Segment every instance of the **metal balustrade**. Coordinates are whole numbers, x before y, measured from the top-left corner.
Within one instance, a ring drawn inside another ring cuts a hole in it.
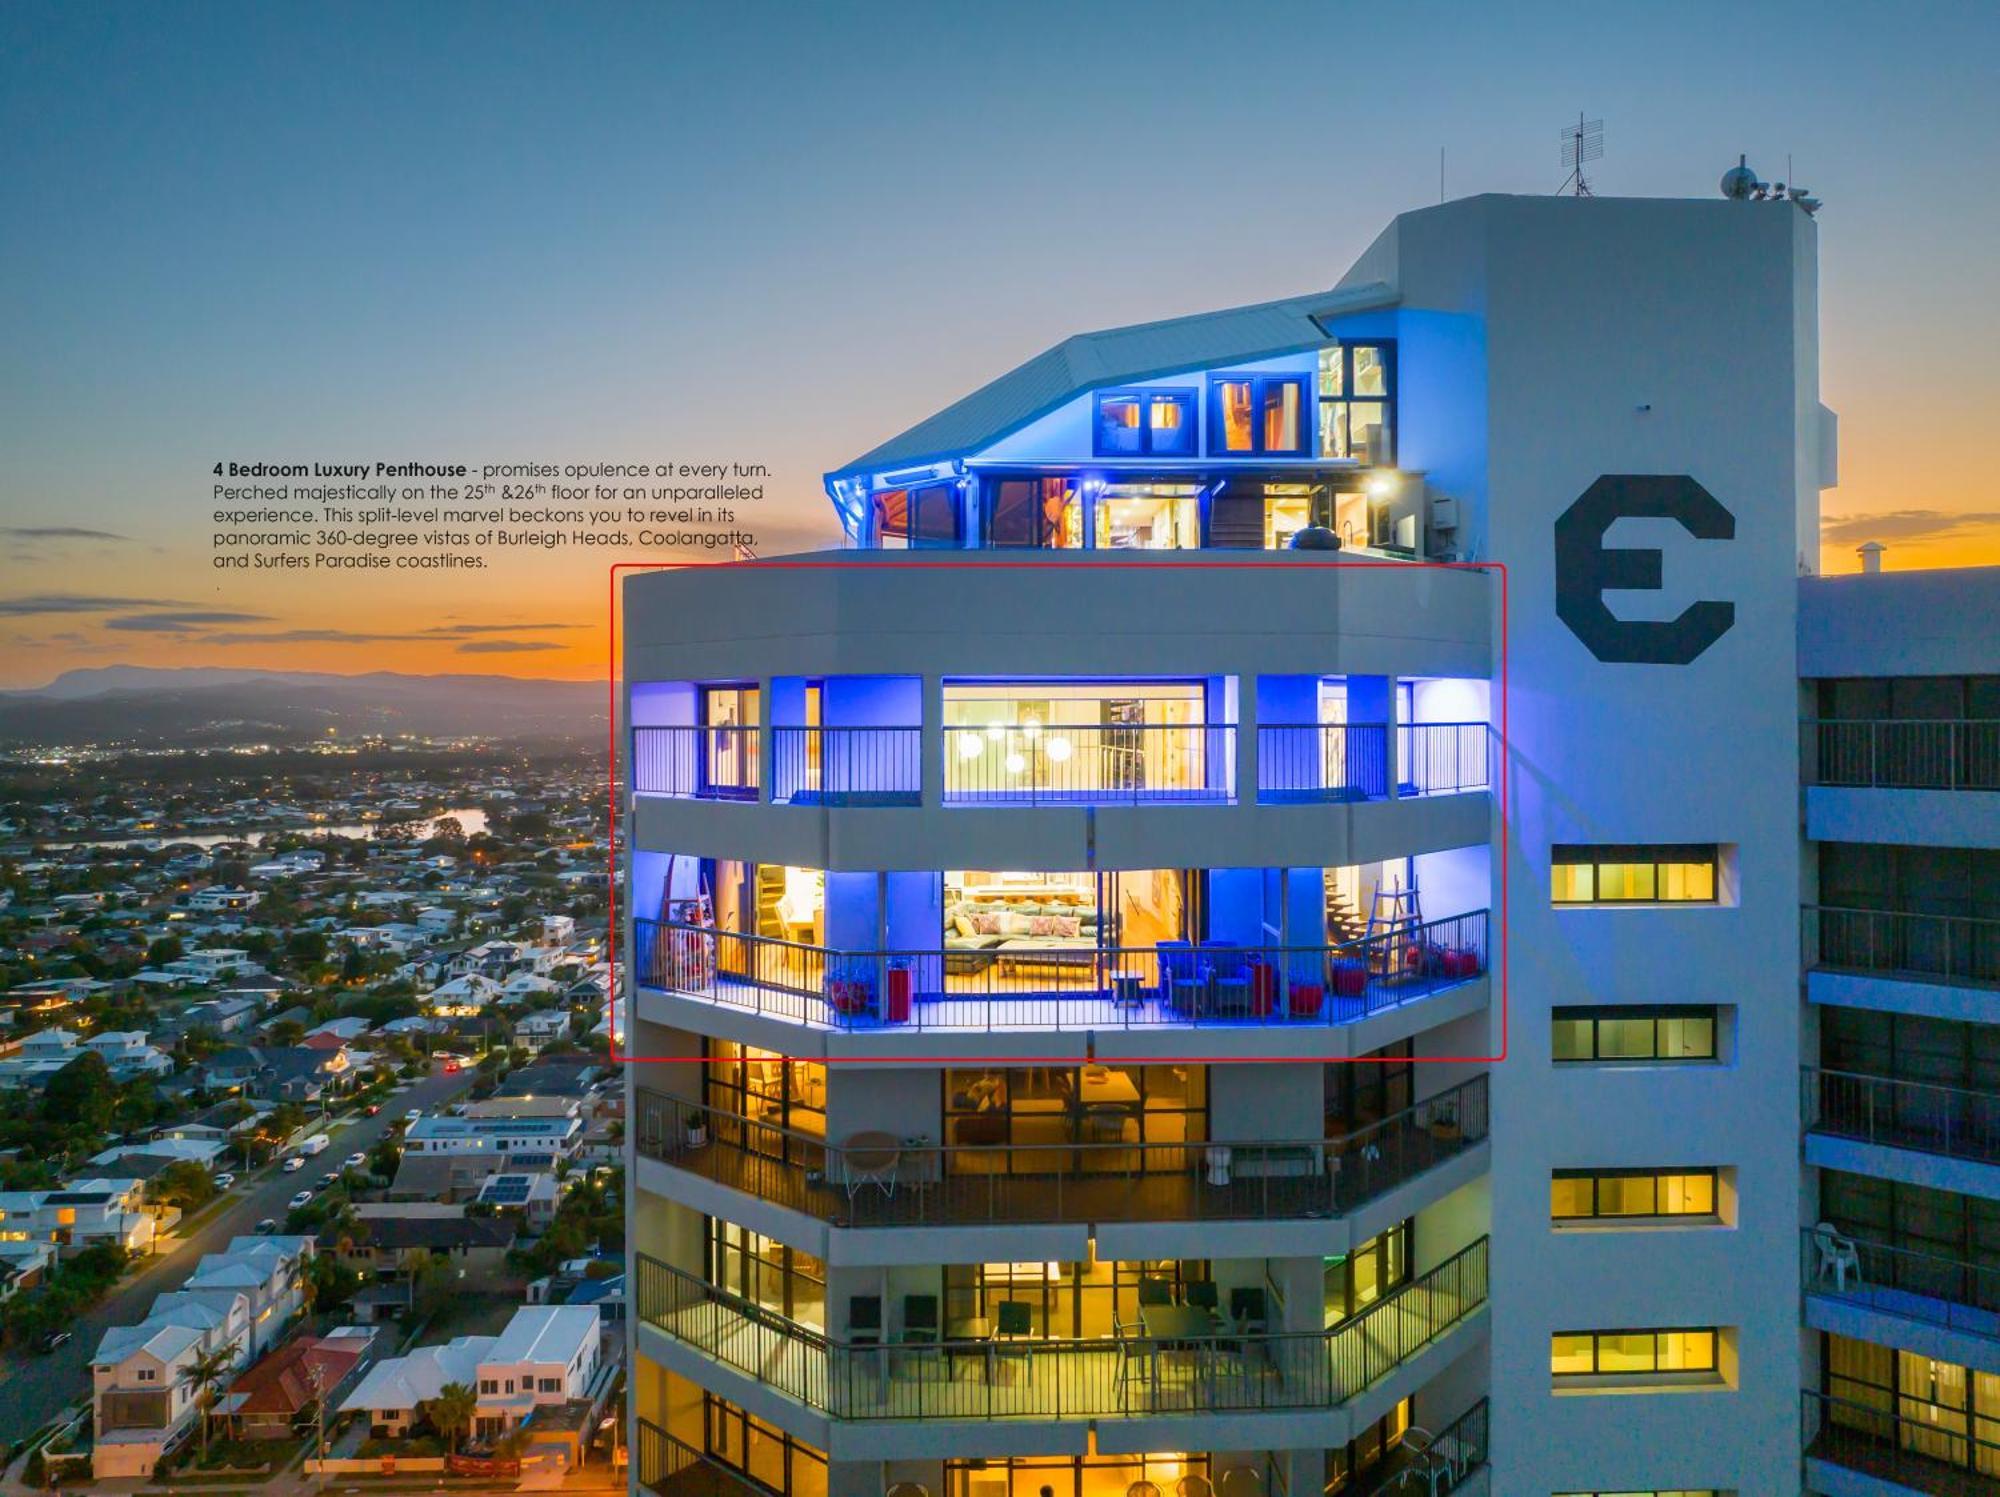
[[[1345,1215],[1473,1148],[1488,1136],[1488,1084],[1484,1073],[1342,1138],[1168,1142],[1103,1141],[1107,1124],[1121,1131],[1137,1119],[1129,1110],[1077,1105],[1058,1119],[1059,1137],[1035,1143],[902,1143],[885,1158],[878,1144],[852,1160],[842,1143],[647,1089],[636,1092],[629,1125],[637,1154],[783,1208],[848,1227],[1311,1219]],[[986,1115],[966,1113],[950,1122],[971,1124]]]
[[[761,728],[753,727],[646,726],[632,729],[632,786],[636,793],[686,799],[757,800],[761,769]]]
[[[1482,1397],[1455,1420],[1429,1437],[1416,1428],[1406,1429],[1358,1493],[1358,1497],[1388,1497],[1419,1491],[1441,1497],[1458,1490],[1488,1459],[1489,1402]]]
[[[1821,970],[1857,972],[1975,986],[2000,987],[2000,919],[1815,906],[1803,910],[1803,946],[1807,965]]]
[[[1866,1403],[1807,1390],[1801,1393],[1801,1432],[1805,1455],[1910,1490],[1945,1497],[1995,1497],[2000,1491],[2000,1444],[1982,1437],[1991,1430],[1989,1421],[1924,1400],[1883,1391],[1881,1404]],[[1899,1410],[1921,1411],[1921,1417],[1909,1417]]]
[[[1454,794],[1491,788],[1493,777],[1493,736],[1489,725],[1481,722],[1405,724],[1397,728],[1398,795],[1405,797]]]
[[[789,1021],[847,1030],[1070,1031],[1163,1027],[1320,1026],[1351,1023],[1474,979],[1488,970],[1488,913],[1484,910],[1432,920],[1410,930],[1335,946],[1266,946],[1228,942],[1165,942],[1143,948],[1036,946],[1026,937],[1016,946],[854,952],[676,922],[634,921],[634,971],[640,985]]]
[[[951,805],[1073,805],[1160,802],[1227,802],[1233,799],[1235,724],[1034,724],[947,727],[943,730],[945,803]]]
[[[1274,804],[1356,801],[1385,798],[1388,793],[1388,727],[1384,724],[1259,725],[1257,748],[1258,800]]]
[[[883,1344],[839,1342],[647,1255],[636,1257],[636,1310],[641,1320],[704,1355],[833,1418],[858,1421],[1100,1418],[1335,1408],[1431,1345],[1485,1304],[1488,1240],[1483,1236],[1444,1262],[1349,1319],[1323,1331],[1257,1334],[1219,1329],[1214,1335],[1159,1337],[1136,1334],[1087,1339],[981,1337]]]
[[[847,806],[912,806],[920,804],[922,785],[922,729],[912,726],[820,727],[776,727],[771,730],[773,741],[772,801],[780,804]]]
[[[1885,1146],[1987,1163],[2000,1162],[2000,1095],[1951,1086],[1809,1067],[1802,1068],[1802,1107],[1808,1131]]]
[[[642,1417],[637,1422],[637,1484],[662,1497],[783,1497],[772,1489],[681,1440]]]
[[[1978,1264],[1921,1250],[1876,1242],[1846,1234],[1829,1235],[1808,1227],[1801,1232],[1802,1280],[1810,1294],[1839,1300],[1886,1314],[2000,1342],[2000,1263]]]
[[[2000,791],[2000,720],[1883,719],[1879,720],[1809,720],[1802,723],[1802,777],[1807,784],[1820,786]]]

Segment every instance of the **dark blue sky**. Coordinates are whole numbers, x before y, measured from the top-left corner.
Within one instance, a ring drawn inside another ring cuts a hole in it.
[[[816,475],[1068,332],[1328,286],[1395,212],[1437,200],[1440,146],[1449,194],[1555,189],[1558,127],[1581,110],[1608,120],[1603,194],[1707,195],[1740,150],[1767,179],[1795,174],[1828,203],[1821,217],[1826,399],[1843,413],[1843,485],[1827,501],[1917,557],[2000,556],[1984,439],[1996,397],[2000,4],[1059,4],[26,4],[0,10],[0,452],[0,500],[8,526],[103,528],[123,541],[32,537],[0,564],[0,598],[60,587],[240,607],[301,627],[326,625],[334,599],[218,587],[208,572],[202,475],[220,457],[758,458],[779,470],[771,540],[826,533]],[[88,613],[54,624],[14,609],[12,641],[109,657]],[[414,603],[390,589],[370,604],[398,616]],[[1836,530],[1827,561],[1839,567],[1855,537]],[[470,615],[488,605],[469,592],[444,598]]]

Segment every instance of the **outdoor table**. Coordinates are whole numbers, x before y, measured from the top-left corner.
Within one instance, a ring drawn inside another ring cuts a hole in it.
[[[1215,1320],[1206,1309],[1180,1304],[1141,1305],[1140,1312],[1141,1323],[1151,1344],[1152,1373],[1156,1398],[1159,1390],[1162,1352],[1174,1343],[1184,1343],[1197,1356],[1197,1375],[1205,1381],[1208,1375],[1208,1356],[1215,1330]]]

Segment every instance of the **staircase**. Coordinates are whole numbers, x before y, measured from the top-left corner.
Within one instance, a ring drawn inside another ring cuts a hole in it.
[[[1325,913],[1328,945],[1341,946],[1357,942],[1366,935],[1366,924],[1359,911],[1351,901],[1337,891],[1330,888],[1327,893]]]

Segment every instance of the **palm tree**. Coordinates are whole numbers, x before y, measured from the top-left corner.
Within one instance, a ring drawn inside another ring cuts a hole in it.
[[[423,1405],[427,1417],[446,1442],[447,1454],[456,1453],[471,1428],[477,1410],[477,1394],[464,1383],[453,1382],[444,1385],[436,1396]]]
[[[206,1461],[209,1445],[210,1424],[208,1412],[214,1401],[214,1390],[233,1370],[232,1347],[223,1347],[196,1355],[182,1370],[181,1380],[195,1389],[202,1461]]]

